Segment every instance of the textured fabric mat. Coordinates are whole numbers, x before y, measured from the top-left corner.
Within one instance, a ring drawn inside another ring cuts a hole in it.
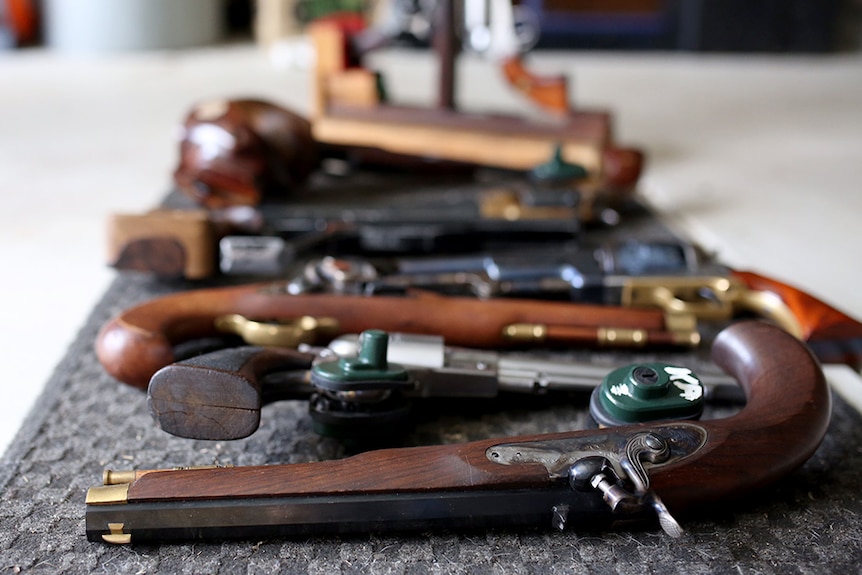
[[[84,500],[86,489],[99,483],[103,469],[152,468],[220,463],[237,465],[268,464],[335,458],[345,454],[339,444],[312,434],[303,403],[287,402],[265,407],[260,430],[247,439],[234,442],[193,441],[171,437],[156,428],[147,411],[145,397],[140,391],[118,384],[103,372],[92,351],[97,330],[109,317],[131,305],[176,288],[133,276],[117,278],[58,368],[27,422],[0,464],[0,565],[5,573],[327,573],[640,573],[798,573],[859,572],[862,561],[862,509],[858,483],[862,468],[862,425],[859,414],[836,397],[832,424],[823,446],[803,468],[756,497],[683,522],[688,534],[677,541],[650,529],[628,532],[556,532],[548,526],[517,530],[369,535],[122,547],[88,542],[84,534]],[[405,443],[458,442],[487,437],[574,429],[584,424],[584,402],[520,401],[445,408],[423,414]]]

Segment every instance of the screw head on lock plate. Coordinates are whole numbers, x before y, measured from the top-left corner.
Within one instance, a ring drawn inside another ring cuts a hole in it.
[[[590,403],[591,414],[600,426],[611,426],[671,419],[698,419],[702,413],[704,401],[704,388],[699,379],[690,369],[658,362],[629,365],[615,370],[605,377],[601,385],[594,390]]]

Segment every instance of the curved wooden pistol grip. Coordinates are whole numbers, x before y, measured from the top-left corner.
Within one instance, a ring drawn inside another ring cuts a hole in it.
[[[265,391],[261,387],[261,380],[269,373],[310,369],[314,356],[291,349],[246,346],[221,350],[169,365],[156,372],[150,381],[148,389],[148,404],[151,415],[162,430],[177,436],[194,439],[217,440],[232,440],[247,437],[257,430],[260,422],[260,411],[265,399]],[[312,391],[308,385],[305,396]]]
[[[821,360],[827,362],[846,363],[858,369],[862,363],[862,323],[812,296],[792,286],[758,274],[746,271],[733,271],[732,274],[752,290],[773,293],[781,299],[794,315],[802,329],[802,339],[814,347]]]
[[[739,379],[748,394],[748,404],[732,418],[695,424],[706,430],[705,442],[695,453],[677,462],[650,470],[651,485],[674,512],[737,496],[773,482],[804,462],[813,452],[824,435],[830,417],[830,397],[818,364],[802,343],[774,326],[758,322],[746,322],[733,325],[720,334],[714,346],[715,360]],[[604,436],[605,430],[582,431],[478,441],[473,443],[380,450],[332,461],[266,466],[208,469],[144,474],[128,487],[128,502],[310,496],[331,496],[335,505],[339,496],[436,492],[486,492],[490,489],[544,489],[556,482],[541,462],[502,465],[487,456],[490,448],[501,445]],[[619,433],[633,435],[652,428],[661,429],[659,424],[615,428]]]
[[[530,100],[545,110],[558,115],[568,114],[571,110],[569,101],[568,84],[567,78],[563,75],[547,76],[539,76],[529,71],[521,58],[516,56],[505,59],[502,64],[502,70],[505,78],[510,85]]]
[[[561,302],[506,299],[488,300],[423,294],[404,297],[378,296],[373,297],[323,294],[290,295],[274,291],[277,284],[261,283],[241,286],[194,290],[160,297],[130,308],[111,320],[101,329],[96,342],[97,356],[108,373],[122,382],[144,389],[157,370],[174,362],[174,346],[191,340],[217,335],[216,318],[234,313],[264,321],[286,321],[304,316],[327,317],[337,320],[337,334],[356,333],[372,328],[393,332],[439,334],[451,345],[483,348],[519,345],[596,345],[600,339],[599,333],[606,328],[642,330],[645,342],[665,345],[680,344],[667,329],[662,311]],[[530,341],[520,340],[505,333],[507,326],[525,325],[545,326],[537,334],[530,330]]]
[[[748,321],[734,324],[719,333],[711,349],[714,362],[738,380],[746,392],[747,405],[733,417],[699,423],[708,431],[707,441],[695,456],[658,470],[652,475],[652,486],[670,508],[682,510],[743,495],[774,482],[802,464],[814,453],[826,432],[831,416],[831,396],[819,363],[805,344],[783,330],[765,322]]]

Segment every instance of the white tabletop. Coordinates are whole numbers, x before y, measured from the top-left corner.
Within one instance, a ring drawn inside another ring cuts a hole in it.
[[[575,102],[585,107],[612,109],[619,141],[644,148],[649,158],[640,193],[683,231],[733,266],[755,270],[797,285],[855,317],[862,318],[862,277],[858,265],[862,170],[862,57],[856,55],[817,57],[712,56],[685,54],[622,54],[573,52],[536,54],[531,61],[545,72],[565,72],[571,76]],[[4,360],[0,414],[0,452],[8,445],[42,388],[115,273],[104,265],[104,221],[111,212],[139,212],[154,206],[168,190],[176,156],[175,128],[193,102],[206,98],[250,96],[272,100],[305,113],[310,103],[308,70],[272,65],[269,56],[250,44],[189,51],[140,53],[81,58],[62,57],[42,49],[0,53],[0,185],[3,189],[0,217],[0,260],[5,271],[1,290],[4,322],[0,337]],[[385,74],[392,98],[403,102],[430,103],[434,95],[435,65],[429,54],[388,52],[372,60]],[[493,65],[472,59],[459,62],[459,102],[464,108],[524,111],[524,105],[506,88]],[[830,378],[860,386],[852,374],[840,373]]]

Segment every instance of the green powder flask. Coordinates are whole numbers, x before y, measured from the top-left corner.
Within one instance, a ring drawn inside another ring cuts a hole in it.
[[[599,425],[605,427],[672,419],[697,419],[702,415],[704,400],[704,388],[698,377],[688,368],[657,362],[634,364],[619,368],[609,373],[591,395],[590,413]]]

